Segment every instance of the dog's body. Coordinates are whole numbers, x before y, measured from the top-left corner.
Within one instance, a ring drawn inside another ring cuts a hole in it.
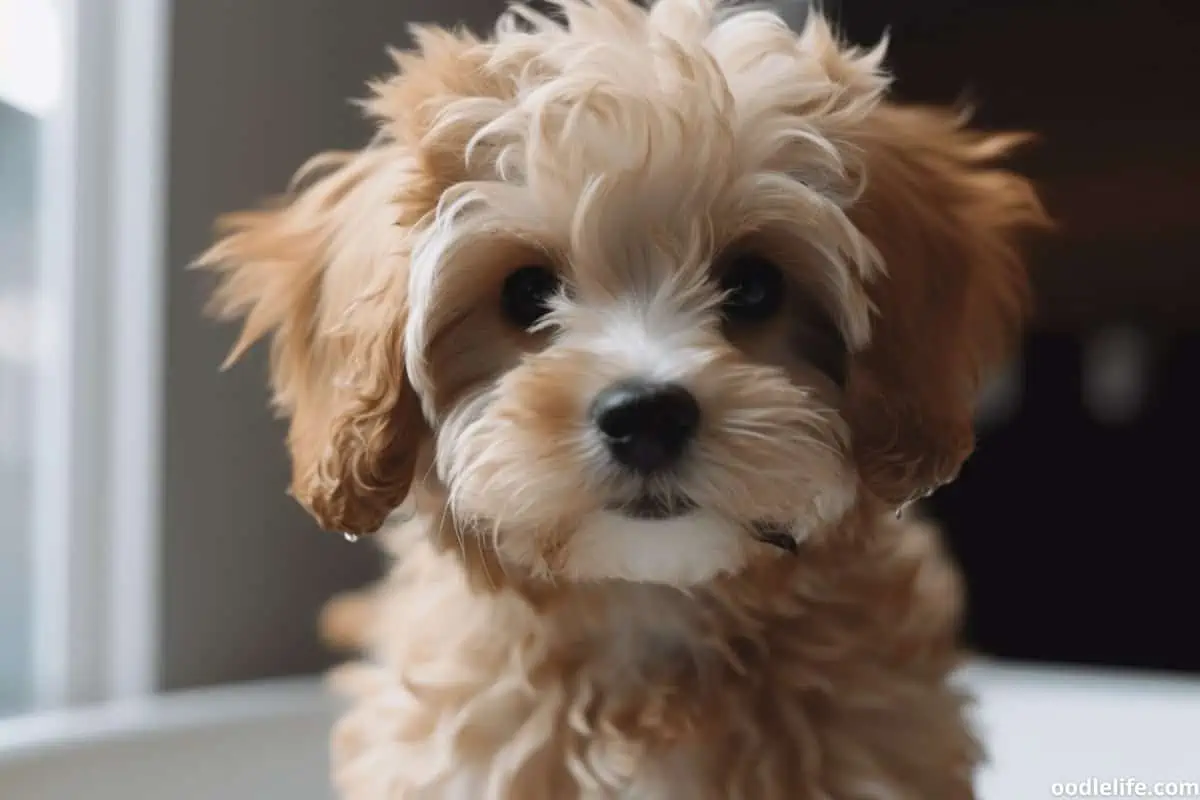
[[[562,798],[643,798],[657,800],[840,798],[870,800],[958,800],[971,797],[971,775],[981,753],[962,716],[964,697],[946,681],[955,664],[959,586],[932,529],[915,521],[857,515],[847,523],[865,528],[806,559],[784,559],[686,595],[662,586],[636,583],[595,584],[575,587],[473,589],[454,552],[437,552],[418,518],[388,536],[403,555],[392,578],[370,598],[355,598],[354,629],[374,658],[338,674],[337,685],[356,701],[334,736],[337,783],[347,798],[409,798],[558,800]]]
[[[332,606],[324,622],[332,639],[362,647],[368,659],[338,676],[356,703],[335,734],[335,780],[346,798],[936,800],[967,800],[979,753],[949,676],[955,665],[959,589],[931,531],[896,512],[954,476],[972,447],[973,398],[986,371],[1005,355],[1025,309],[1026,277],[1015,240],[1045,220],[1028,182],[991,164],[1022,138],[969,131],[960,115],[890,104],[877,50],[842,47],[816,14],[799,35],[768,11],[719,7],[706,0],[661,0],[646,11],[622,0],[562,1],[565,25],[519,8],[491,40],[424,29],[418,53],[397,55],[398,75],[375,86],[369,105],[380,135],[363,151],[319,157],[284,204],[235,216],[204,262],[224,271],[218,310],[247,319],[236,353],[270,334],[276,402],[289,418],[295,495],[328,530],[374,533],[404,504],[412,518],[385,534],[396,565],[381,587]]]

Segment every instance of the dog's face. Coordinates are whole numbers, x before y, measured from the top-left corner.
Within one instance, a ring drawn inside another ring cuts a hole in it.
[[[248,318],[240,348],[274,330],[274,380],[279,404],[291,417],[296,494],[328,528],[373,531],[413,487],[444,503],[456,535],[475,539],[502,564],[553,579],[628,579],[690,585],[794,548],[801,539],[833,526],[857,501],[893,507],[951,477],[971,447],[970,420],[973,391],[1019,317],[1025,278],[1010,237],[1042,217],[1027,183],[985,165],[1013,142],[969,133],[951,115],[886,105],[880,52],[840,48],[816,16],[798,36],[767,12],[722,10],[683,0],[662,0],[647,12],[617,0],[567,8],[567,27],[530,15],[527,29],[505,22],[492,42],[424,31],[419,54],[398,56],[400,75],[378,86],[370,107],[381,123],[381,138],[364,152],[321,158],[307,187],[276,209],[239,215],[206,260],[227,270],[219,307]]]

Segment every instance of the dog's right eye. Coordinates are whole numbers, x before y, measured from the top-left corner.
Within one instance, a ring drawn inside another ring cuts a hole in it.
[[[501,298],[502,311],[510,321],[524,329],[530,329],[549,312],[551,298],[560,288],[560,279],[554,271],[546,267],[538,265],[520,267],[505,279],[502,289]]]

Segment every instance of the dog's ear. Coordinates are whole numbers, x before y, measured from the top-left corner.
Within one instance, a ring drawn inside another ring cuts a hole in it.
[[[1023,233],[1049,224],[1032,186],[1026,179],[995,165],[1026,137],[1014,135],[987,135],[967,129],[963,115],[941,110],[880,105],[856,137],[866,181],[864,192],[850,210],[851,219],[880,252],[886,271],[868,289],[876,312],[871,343],[851,360],[846,413],[853,434],[856,460],[867,488],[890,505],[908,502],[953,478],[974,446],[973,415],[978,387],[1014,344],[1028,304],[1028,279],[1020,248]]]
[[[396,198],[405,176],[394,174],[405,159],[383,147],[352,153],[327,154],[314,160],[297,179],[303,184],[271,207],[228,215],[220,222],[221,238],[199,261],[222,274],[211,308],[222,318],[244,317],[244,328],[228,360],[234,362],[259,338],[271,337],[271,379],[276,405],[290,419],[289,442],[293,464],[292,492],[324,528],[358,534],[374,531],[409,492],[417,450],[426,430],[419,403],[406,377],[404,347],[408,265]]]
[[[393,53],[397,74],[375,84],[364,106],[379,127],[375,144],[359,152],[325,154],[301,171],[292,194],[270,208],[231,215],[222,220],[223,237],[199,262],[223,274],[212,306],[221,317],[245,317],[244,330],[229,359],[233,361],[258,339],[271,335],[272,382],[277,406],[291,419],[289,442],[293,463],[293,493],[324,528],[357,534],[375,531],[408,494],[420,447],[430,433],[406,369],[405,342],[412,231],[433,212],[446,187],[467,177],[462,154],[477,125],[451,124],[440,115],[447,103],[464,97],[499,98],[512,89],[487,70],[488,50],[471,34],[415,28],[415,51]]]

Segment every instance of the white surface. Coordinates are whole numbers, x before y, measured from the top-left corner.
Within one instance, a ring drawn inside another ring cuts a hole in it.
[[[314,680],[276,682],[223,689],[194,691],[158,701],[128,702],[107,710],[62,712],[35,718],[0,723],[0,797],[4,800],[328,800],[328,771],[325,744],[334,706]]]
[[[190,693],[147,704],[127,704],[108,711],[81,712],[0,725],[0,798],[15,800],[328,800],[326,737],[334,706],[315,681],[288,681]],[[993,755],[993,764],[980,778],[982,800],[1034,800],[1052,797],[1055,782],[1136,779],[1146,782],[1200,780],[1200,682],[1177,679],[1128,677],[1121,674],[976,665],[963,678],[982,696],[978,716]]]
[[[1021,800],[1051,797],[1054,783],[1135,779],[1147,782],[1200,781],[1200,680],[1173,677],[1138,677],[1121,673],[1059,669],[1032,669],[979,665],[965,672],[964,679],[979,695],[978,724],[992,757],[992,765],[980,776],[980,794],[983,800]],[[1200,797],[1199,792],[1183,796]]]

